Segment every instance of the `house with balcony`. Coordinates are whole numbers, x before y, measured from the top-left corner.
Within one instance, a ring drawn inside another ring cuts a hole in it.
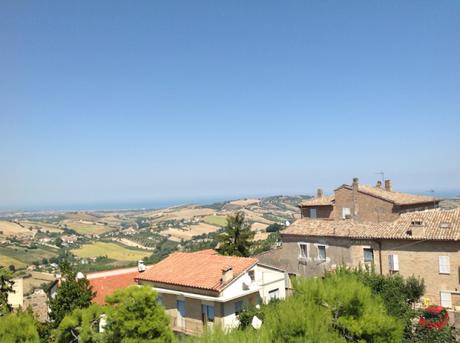
[[[154,288],[158,294],[158,300],[164,307],[171,320],[172,329],[178,332],[195,335],[201,334],[206,327],[219,326],[223,328],[232,328],[239,325],[238,315],[246,306],[269,302],[274,299],[282,299],[286,297],[287,275],[283,270],[260,263],[257,258],[250,258],[218,255],[213,249],[195,252],[176,252],[137,276],[136,280],[139,285],[148,285]]]

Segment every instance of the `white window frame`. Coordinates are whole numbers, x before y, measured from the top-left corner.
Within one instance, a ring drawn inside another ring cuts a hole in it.
[[[316,219],[317,217],[317,209],[315,208],[310,208],[309,211],[309,217],[312,219]]]
[[[392,254],[388,256],[389,266],[389,271],[394,272],[398,272],[399,270],[399,258],[397,254]]]
[[[342,210],[342,219],[346,219],[347,217],[347,215],[351,217],[351,208],[343,207]]]
[[[309,244],[306,242],[298,242],[299,250],[299,254],[298,258],[300,259],[307,260],[309,259]],[[305,246],[306,254],[305,256],[303,253],[303,251],[302,246]]]
[[[322,262],[326,262],[327,260],[327,249],[326,245],[320,244],[319,244],[315,247],[317,247],[318,256],[317,257],[318,261]],[[324,248],[324,257],[323,259],[320,255],[320,248]]]
[[[440,305],[446,308],[452,308],[452,293],[449,291],[440,291]]]
[[[275,288],[277,289],[270,290],[268,293],[269,301],[276,300],[278,300],[280,295],[279,288]]]
[[[450,257],[448,256],[439,256],[439,274],[449,274],[451,273],[450,268]]]

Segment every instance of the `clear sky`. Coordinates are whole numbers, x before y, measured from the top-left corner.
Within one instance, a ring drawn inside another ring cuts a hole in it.
[[[327,192],[358,175],[363,182],[372,183],[379,177],[375,172],[384,171],[398,190],[460,190],[460,1],[171,1],[38,1],[2,0],[0,6],[0,209],[73,204],[256,195],[312,193],[320,185]]]

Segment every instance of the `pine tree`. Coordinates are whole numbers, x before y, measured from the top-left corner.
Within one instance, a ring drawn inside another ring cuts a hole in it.
[[[95,294],[92,290],[91,286],[86,278],[77,278],[77,272],[72,268],[68,262],[63,262],[60,267],[62,275],[62,282],[56,293],[56,296],[50,302],[50,307],[51,311],[50,316],[53,321],[55,327],[57,327],[65,316],[70,313],[75,309],[89,307],[92,299]]]
[[[14,292],[13,287],[14,283],[15,282],[11,280],[12,276],[11,272],[10,272],[6,270],[1,266],[0,267],[0,316],[2,316],[10,312],[11,312],[12,308],[10,304],[8,302],[8,294]]]
[[[169,343],[174,341],[174,336],[170,327],[170,319],[166,314],[163,307],[157,302],[157,294],[151,287],[145,286],[132,286],[127,288],[117,290],[114,294],[107,297],[106,300],[111,309],[108,313],[105,337],[108,342],[158,342]]]
[[[255,233],[251,229],[251,225],[245,221],[245,216],[243,212],[238,212],[234,215],[229,215],[227,218],[227,224],[222,234],[218,236],[219,246],[218,250],[221,255],[230,255],[246,257],[250,255],[250,249],[252,245],[252,240]]]

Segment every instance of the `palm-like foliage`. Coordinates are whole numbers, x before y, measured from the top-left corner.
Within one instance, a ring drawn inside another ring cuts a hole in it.
[[[227,218],[227,224],[223,233],[218,237],[219,245],[218,250],[220,254],[225,255],[241,256],[245,257],[249,256],[253,238],[255,233],[250,229],[251,225],[245,221],[245,216],[243,212],[239,212],[234,215],[229,215]]]

